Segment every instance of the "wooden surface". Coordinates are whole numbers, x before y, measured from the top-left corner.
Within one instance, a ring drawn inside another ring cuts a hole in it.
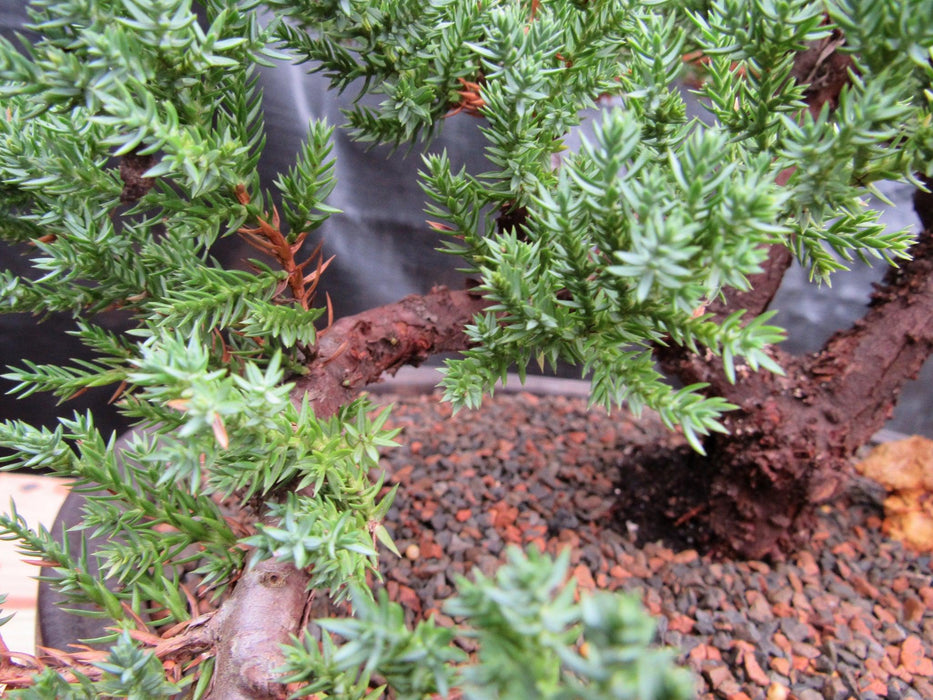
[[[37,568],[22,561],[15,542],[0,540],[0,592],[7,595],[0,617],[6,617],[13,612],[13,618],[0,628],[0,634],[10,650],[29,653],[34,651],[37,583],[33,577],[38,574]],[[11,499],[15,503],[17,511],[33,529],[40,524],[49,529],[67,493],[67,482],[57,478],[22,474],[0,473],[0,507],[5,512],[9,512]]]

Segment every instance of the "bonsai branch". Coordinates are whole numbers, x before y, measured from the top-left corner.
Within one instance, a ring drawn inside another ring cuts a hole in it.
[[[365,386],[378,381],[385,372],[393,373],[406,364],[419,364],[433,354],[466,349],[467,342],[464,326],[489,303],[469,291],[452,292],[441,286],[422,296],[413,295],[394,303],[339,320],[319,336],[306,376],[299,379],[293,392],[293,400],[299,402],[307,397],[317,417],[328,418]],[[285,687],[274,681],[274,670],[285,662],[279,647],[298,633],[308,604],[308,574],[287,563],[269,559],[246,573],[238,581],[232,597],[224,603],[214,621],[217,660],[212,697],[236,700],[240,698],[285,698]]]

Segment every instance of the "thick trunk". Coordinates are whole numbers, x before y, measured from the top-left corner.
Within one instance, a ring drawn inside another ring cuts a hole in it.
[[[741,407],[726,418],[729,435],[717,435],[708,441],[707,452],[716,471],[710,495],[711,527],[726,548],[745,557],[779,556],[793,545],[795,535],[808,529],[814,505],[833,495],[855,451],[867,442],[889,417],[903,384],[916,376],[933,348],[933,238],[927,230],[912,249],[913,260],[890,272],[876,291],[864,317],[848,329],[833,336],[820,352],[799,359],[775,350],[775,357],[787,373],[782,377],[761,373],[741,373],[735,386],[725,382],[720,363],[702,362],[670,348],[659,355],[665,369],[686,381],[710,382],[711,390]],[[766,293],[727,305],[746,304],[759,314],[771,299]],[[755,287],[759,290],[776,276],[771,268]],[[780,265],[779,255],[772,254],[772,267]]]
[[[230,700],[284,700],[288,695],[285,686],[278,682],[275,670],[283,665],[285,660],[279,645],[289,643],[291,635],[299,635],[308,596],[306,588],[310,576],[291,565],[272,560],[262,562],[242,575],[231,598],[226,601],[213,621],[216,641],[216,669],[212,681],[211,698]]]

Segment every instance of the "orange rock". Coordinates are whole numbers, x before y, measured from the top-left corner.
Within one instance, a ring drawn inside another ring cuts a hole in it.
[[[397,602],[406,608],[413,611],[416,615],[420,615],[422,610],[421,600],[411,587],[404,585],[399,585],[397,596]]]
[[[849,542],[843,542],[833,547],[831,551],[842,559],[850,559],[856,557],[856,552],[854,546]]]
[[[870,658],[865,659],[865,667],[872,677],[883,682],[887,683],[890,674],[882,668],[881,662],[878,659]]]
[[[522,533],[520,529],[512,525],[506,527],[502,535],[504,540],[512,544],[522,544]]]
[[[397,470],[389,477],[389,481],[393,483],[400,483],[407,484],[415,466],[409,464]]]
[[[745,670],[750,680],[760,686],[768,686],[771,682],[769,677],[760,666],[753,652],[749,651],[744,654],[743,662]]]
[[[576,580],[580,588],[587,590],[593,590],[596,588],[596,584],[589,569],[584,565],[580,564],[573,569],[572,575]]]
[[[514,524],[518,516],[519,512],[518,508],[510,505],[504,501],[500,501],[489,508],[492,515],[492,523],[495,528],[502,528]]]
[[[688,549],[675,554],[672,559],[673,563],[680,564],[687,564],[693,562],[699,558],[698,552],[693,549]]]
[[[898,576],[891,581],[890,586],[893,592],[899,594],[903,593],[910,588],[910,580],[905,576]]]
[[[905,621],[914,623],[919,622],[922,618],[924,613],[925,607],[918,599],[912,596],[905,598],[903,605],[903,616]]]
[[[863,596],[875,599],[879,596],[879,590],[869,582],[868,582],[866,578],[860,575],[850,577],[849,582],[857,593]]]
[[[791,672],[791,664],[789,660],[783,657],[772,657],[769,662],[770,667],[776,672],[785,677],[789,677]]]
[[[773,635],[772,641],[781,649],[786,653],[789,654],[791,650],[791,644],[787,637],[782,633],[778,632]]]
[[[849,621],[849,626],[852,632],[864,635],[870,638],[874,637],[872,631],[864,621],[859,617],[854,617]]]
[[[708,644],[699,644],[689,652],[688,657],[691,662],[697,663],[708,660],[712,660],[717,661],[721,660],[721,654],[718,648]]]
[[[774,682],[768,688],[766,696],[766,700],[786,700],[790,695],[790,690],[782,684]]]
[[[923,676],[929,676],[933,675],[933,661],[926,657],[921,639],[915,635],[911,635],[906,638],[901,646],[900,665],[910,673]]]
[[[888,610],[879,605],[875,605],[873,609],[874,615],[883,622],[889,624],[897,624],[897,618]]]
[[[812,553],[807,550],[801,550],[797,556],[797,564],[806,576],[813,577],[820,575],[820,570]]]
[[[861,473],[883,485],[890,494],[884,504],[886,517],[883,526],[884,532],[901,541],[907,546],[919,551],[929,552],[933,551],[933,492],[933,441],[919,436],[914,436],[903,440],[882,444],[873,450],[866,459],[856,467]]]
[[[648,560],[648,566],[651,572],[655,573],[663,567],[666,562],[662,557],[650,557]]]
[[[688,634],[692,633],[695,623],[693,619],[686,615],[680,614],[676,614],[669,620],[668,629],[674,631],[680,632],[684,634]]]
[[[867,693],[871,692],[883,697],[886,697],[888,693],[887,685],[883,682],[877,679],[861,679],[859,690],[863,693]]]

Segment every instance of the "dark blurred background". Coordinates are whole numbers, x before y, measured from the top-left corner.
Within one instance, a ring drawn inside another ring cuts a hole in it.
[[[436,252],[437,235],[425,225],[424,197],[416,181],[421,159],[420,151],[391,153],[387,148],[367,149],[336,130],[333,151],[337,161],[337,188],[328,202],[343,211],[326,222],[319,232],[326,256],[337,256],[323,277],[319,299],[328,291],[338,317],[397,300],[407,294],[427,292],[434,284],[463,287],[457,259]],[[276,174],[290,166],[311,118],[325,117],[332,125],[344,123],[340,110],[353,96],[335,97],[320,77],[307,75],[303,66],[280,65],[262,72],[267,145],[260,167],[265,186],[269,188]],[[885,268],[880,264],[872,268],[857,264],[852,272],[835,276],[832,289],[808,284],[805,271],[794,267],[773,304],[780,312],[776,322],[788,329],[787,349],[793,352],[816,351],[834,330],[847,326],[862,314],[873,282],[881,279]],[[21,365],[23,358],[40,363],[64,364],[84,353],[83,346],[65,332],[74,325],[68,315],[54,315],[43,321],[21,314],[0,316],[0,366]],[[122,423],[113,406],[106,404],[113,388],[92,391],[59,406],[51,396],[35,395],[21,400],[6,395],[13,384],[0,378],[0,419],[22,419],[34,424],[53,425],[57,416],[92,407],[99,426],[106,431],[122,429]],[[439,137],[427,147],[434,153],[446,148],[456,170],[462,165],[475,174],[488,169],[483,160],[479,121],[461,114],[444,123]],[[933,436],[933,363],[928,362],[921,379],[907,387],[889,429]],[[896,205],[885,210],[885,221],[890,227],[918,226],[911,204],[912,187],[893,183],[881,188]],[[21,0],[0,0],[0,32],[10,40],[28,18]],[[231,237],[219,243],[214,253],[227,266],[256,254]],[[0,265],[20,273],[29,273],[24,251],[0,244]],[[114,315],[103,321],[117,328],[126,320]],[[695,113],[701,108],[694,102],[691,106]]]

